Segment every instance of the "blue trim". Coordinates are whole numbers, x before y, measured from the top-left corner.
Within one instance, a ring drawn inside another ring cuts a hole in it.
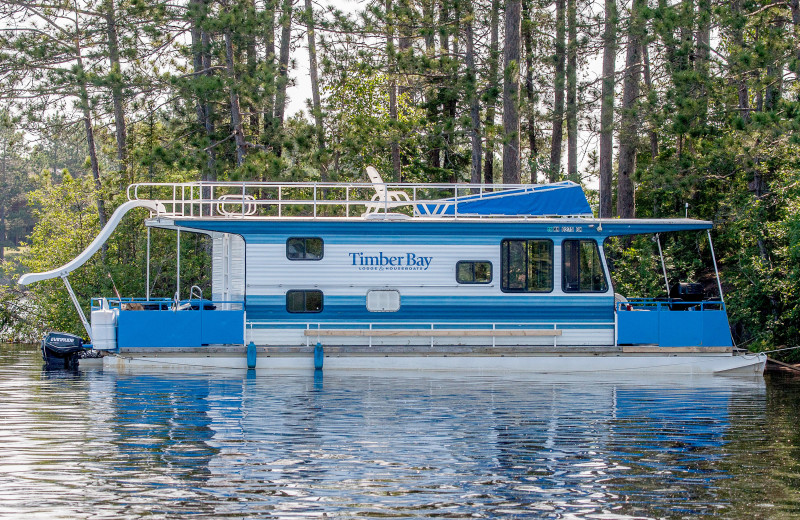
[[[610,236],[711,229],[712,223],[700,221],[691,221],[667,223],[624,221],[602,223],[602,231],[598,232],[599,221],[586,219],[565,219],[558,222],[521,219],[511,222],[452,220],[437,222],[409,220],[405,221],[323,220],[293,220],[283,219],[261,220],[176,220],[174,224],[183,228],[239,234],[249,243],[284,243],[289,236],[310,236],[321,237],[328,243],[381,243],[404,244],[416,243],[449,244],[495,244],[502,238],[510,236],[536,238],[550,238],[559,241],[561,237],[603,239]]]
[[[613,321],[613,303],[609,302],[605,305],[577,305],[573,302],[564,302],[560,305],[550,305],[540,302],[523,303],[519,301],[506,303],[499,305],[485,301],[446,303],[440,301],[435,304],[420,299],[403,298],[401,309],[396,312],[375,314],[367,311],[364,296],[349,302],[329,295],[323,312],[312,315],[287,313],[284,301],[267,303],[262,301],[257,303],[248,296],[247,311],[248,320],[296,321],[300,322],[330,320],[328,321],[352,321],[361,320],[369,322],[423,321],[430,322],[487,322],[514,321],[527,322],[536,321],[549,323],[558,322],[583,322],[588,323]]]

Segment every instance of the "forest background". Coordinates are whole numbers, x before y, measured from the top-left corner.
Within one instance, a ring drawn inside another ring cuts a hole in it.
[[[4,339],[33,339],[46,329],[83,331],[60,280],[53,280],[22,288],[13,283],[20,272],[48,270],[66,262],[86,247],[125,196],[129,183],[211,180],[366,181],[365,166],[375,165],[387,181],[518,183],[572,180],[584,185],[599,217],[691,217],[715,221],[714,239],[735,342],[756,350],[799,343],[800,311],[800,0],[367,0],[342,7],[332,0],[0,0],[0,247],[5,283],[0,289],[0,325]],[[81,302],[119,290],[125,297],[145,294],[145,230],[136,215],[124,220],[104,249],[70,278]],[[665,294],[656,247],[649,236],[608,245],[616,291],[628,296]],[[669,282],[696,280],[715,292],[710,251],[704,234],[663,235]],[[163,297],[174,293],[176,249],[174,233],[153,231],[151,293]],[[197,283],[210,294],[208,245],[203,236],[190,234],[182,241],[182,287]],[[296,61],[307,62],[311,95],[306,112],[287,116],[287,89],[296,79]]]

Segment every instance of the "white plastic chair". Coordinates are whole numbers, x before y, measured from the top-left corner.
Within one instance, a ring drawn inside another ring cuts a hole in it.
[[[370,203],[366,203],[366,210],[365,215],[376,213],[382,210],[386,211],[388,209],[411,204],[412,202],[407,193],[403,191],[392,191],[388,190],[378,171],[373,166],[368,166],[366,169],[368,176],[376,192],[372,198]]]

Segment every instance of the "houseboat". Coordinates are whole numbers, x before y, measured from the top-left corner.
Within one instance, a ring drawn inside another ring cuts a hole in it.
[[[370,168],[370,183],[321,183],[209,182],[130,185],[127,202],[120,206],[92,244],[70,263],[48,272],[24,274],[21,285],[59,276],[64,281],[89,336],[87,348],[102,354],[105,367],[149,366],[278,369],[392,369],[462,371],[669,373],[761,374],[767,358],[734,348],[721,287],[717,273],[717,297],[707,298],[699,284],[670,284],[664,268],[665,291],[670,297],[644,299],[615,295],[603,247],[607,238],[647,233],[655,237],[672,232],[705,232],[711,247],[711,222],[689,219],[595,219],[580,185],[568,182],[545,185],[387,184]],[[148,208],[147,290],[139,299],[97,295],[87,320],[67,277],[101,248],[125,213],[136,207]],[[174,295],[158,298],[150,295],[150,228],[174,230],[179,244],[182,233],[205,233],[212,241],[212,287],[203,288],[181,285],[179,245]]]

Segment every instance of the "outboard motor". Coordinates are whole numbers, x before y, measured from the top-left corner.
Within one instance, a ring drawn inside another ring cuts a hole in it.
[[[70,369],[77,368],[80,355],[84,350],[83,341],[81,337],[67,333],[57,332],[49,332],[42,341],[41,346],[42,354],[47,368],[63,368]]]
[[[672,302],[671,307],[674,310],[686,310],[697,305],[704,300],[704,290],[702,284],[698,283],[688,283],[682,282],[673,285],[670,289],[669,296]]]

